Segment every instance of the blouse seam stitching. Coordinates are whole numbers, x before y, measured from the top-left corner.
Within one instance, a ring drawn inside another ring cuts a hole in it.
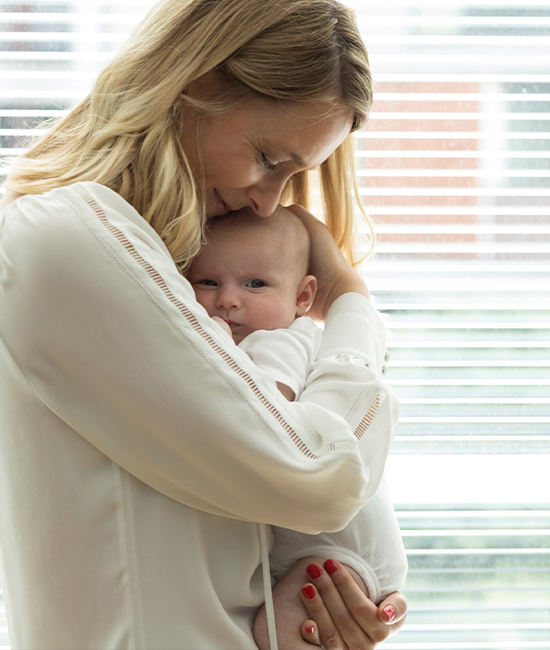
[[[216,355],[229,368],[244,380],[260,403],[288,434],[289,438],[303,455],[317,461],[321,457],[312,451],[274,405],[266,397],[256,383],[249,375],[202,327],[196,317],[170,290],[161,274],[146,260],[141,256],[132,243],[114,224],[110,223],[104,210],[85,188],[78,185],[75,189],[98,218],[102,226],[120,243],[130,256],[150,277],[170,303],[177,309],[194,331],[198,333]],[[339,451],[341,444],[336,441],[329,445],[328,451],[335,452]]]

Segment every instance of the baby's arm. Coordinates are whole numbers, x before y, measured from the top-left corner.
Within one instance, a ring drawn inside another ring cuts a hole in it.
[[[285,398],[289,401],[294,401],[296,396],[294,390],[289,386],[281,382],[277,381],[276,383],[279,390]],[[229,326],[222,318],[213,315],[212,319],[217,323],[231,336],[233,335]]]
[[[355,570],[364,581],[370,600],[378,604],[390,593],[400,590],[404,586],[407,570],[407,559],[401,535],[385,478],[383,478],[377,491],[356,516],[344,529],[336,533],[321,533],[317,535],[309,535],[273,526],[274,546],[271,552],[271,565],[277,580],[281,579],[295,562],[305,557],[315,556],[324,559],[335,559]]]
[[[322,334],[320,329],[306,316],[298,319],[286,329],[256,331],[245,338],[239,345],[248,355],[258,368],[262,369],[271,379],[275,380],[280,391],[289,401],[294,401],[304,387],[310,366],[315,360]]]
[[[306,573],[306,567],[311,564],[322,566],[327,559],[337,559],[349,572],[361,590],[375,606],[381,603],[380,608],[361,606],[361,612],[368,612],[367,635],[372,629],[372,638],[388,633],[384,607],[387,603],[384,598],[403,588],[407,571],[407,561],[401,535],[386,483],[384,478],[376,493],[346,528],[337,533],[308,535],[273,526],[274,546],[270,555],[272,571],[278,581],[273,591],[274,603],[280,650],[301,648],[302,638],[298,634],[304,623],[311,618],[300,595],[302,586],[308,581],[315,585],[317,581]],[[254,623],[254,636],[260,650],[269,650],[265,608],[261,607]],[[403,620],[395,620],[395,629],[402,625]],[[400,603],[399,593],[390,597]],[[348,616],[353,617],[354,613],[350,611]]]

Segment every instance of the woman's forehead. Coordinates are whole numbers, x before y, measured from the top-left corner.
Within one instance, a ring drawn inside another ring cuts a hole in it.
[[[352,116],[333,103],[320,106],[315,102],[296,105],[275,104],[258,114],[254,124],[260,138],[268,144],[277,149],[283,160],[291,160],[303,169],[316,167],[322,163],[350,133],[352,124]]]

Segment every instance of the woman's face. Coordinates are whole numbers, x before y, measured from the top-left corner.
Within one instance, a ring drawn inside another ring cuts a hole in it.
[[[337,110],[330,110],[331,105],[316,103],[288,106],[254,97],[228,112],[202,117],[200,139],[197,143],[196,129],[190,126],[184,137],[184,146],[194,174],[200,177],[197,149],[201,151],[207,201],[207,217],[219,216],[244,207],[250,207],[261,217],[270,216],[275,210],[287,181],[294,173],[319,166],[341,144],[350,132],[353,117]]]

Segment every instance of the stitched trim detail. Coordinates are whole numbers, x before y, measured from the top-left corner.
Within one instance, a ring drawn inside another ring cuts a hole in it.
[[[117,240],[129,254],[147,273],[163,293],[170,303],[176,307],[189,324],[224,362],[229,367],[246,382],[258,400],[278,422],[302,454],[312,459],[317,459],[321,457],[312,452],[294,429],[284,418],[280,412],[266,397],[255,382],[237,363],[202,327],[197,319],[184,303],[171,292],[164,279],[156,269],[141,256],[122,231],[121,231],[109,221],[104,211],[97,201],[83,187],[75,187],[82,198],[97,216],[100,222]],[[338,446],[333,443],[328,447],[329,451],[338,451]]]
[[[375,396],[373,401],[368,411],[354,432],[354,433],[358,440],[361,440],[366,431],[370,428],[374,419],[386,397],[385,393],[378,392]]]

